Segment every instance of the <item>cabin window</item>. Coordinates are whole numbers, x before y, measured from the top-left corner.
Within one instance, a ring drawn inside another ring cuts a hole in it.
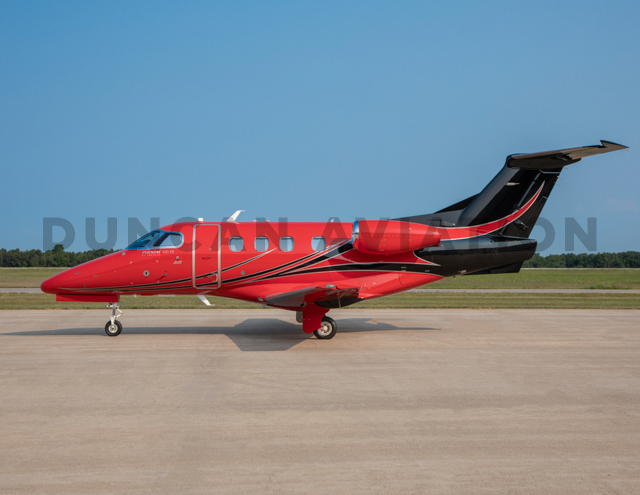
[[[312,240],[312,249],[317,252],[326,250],[326,241],[324,237],[313,237]]]
[[[229,241],[229,247],[231,251],[235,252],[242,251],[244,247],[244,242],[242,237],[231,237]]]
[[[167,232],[158,238],[153,244],[153,248],[176,248],[181,246],[183,242],[183,238],[182,234],[174,232]]]
[[[294,239],[291,237],[282,237],[280,240],[280,250],[288,252],[288,251],[292,251],[294,248]]]
[[[267,237],[256,237],[255,239],[254,246],[256,251],[263,252],[268,250],[269,246],[269,241]]]

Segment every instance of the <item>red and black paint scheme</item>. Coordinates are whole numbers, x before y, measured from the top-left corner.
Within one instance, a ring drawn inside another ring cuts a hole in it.
[[[121,332],[119,298],[123,295],[193,294],[207,303],[206,295],[228,297],[298,312],[303,331],[322,339],[333,338],[338,326],[325,314],[331,309],[345,307],[361,301],[397,293],[456,275],[515,273],[535,252],[537,242],[528,238],[564,166],[575,163],[584,157],[627,148],[621,145],[601,140],[601,145],[529,154],[511,155],[495,178],[478,194],[435,213],[388,220],[361,220],[353,223],[275,222],[238,222],[234,219],[222,222],[185,222],[168,225],[143,237],[125,249],[69,269],[45,281],[41,287],[44,292],[56,294],[58,301],[109,302],[113,312],[105,328],[107,335],[115,336]]]

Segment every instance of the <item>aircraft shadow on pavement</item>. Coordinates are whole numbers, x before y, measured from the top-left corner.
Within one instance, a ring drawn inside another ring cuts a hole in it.
[[[121,336],[132,335],[172,335],[176,334],[193,335],[225,335],[243,351],[285,351],[304,341],[315,337],[311,334],[306,334],[302,332],[300,324],[293,323],[275,318],[249,318],[232,327],[185,326],[147,327],[125,326]],[[339,338],[341,334],[346,334],[358,332],[393,331],[401,329],[393,325],[368,318],[345,318],[337,321],[338,325],[338,335],[334,338]],[[4,333],[5,336],[61,336],[84,335],[99,335],[106,338],[121,338],[119,337],[108,337],[100,327],[25,331]],[[422,328],[413,330],[429,331],[438,330],[434,328]]]

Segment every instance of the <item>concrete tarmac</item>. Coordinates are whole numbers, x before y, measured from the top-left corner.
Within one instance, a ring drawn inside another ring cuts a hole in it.
[[[0,311],[0,493],[94,494],[223,493],[505,493],[640,493],[640,311],[582,310],[333,310],[340,331],[333,340],[321,341],[303,334],[292,313],[275,310],[124,310],[122,335],[112,339],[103,334],[109,311]]]

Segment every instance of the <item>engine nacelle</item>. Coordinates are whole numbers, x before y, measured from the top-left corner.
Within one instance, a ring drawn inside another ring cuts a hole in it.
[[[354,223],[352,240],[354,248],[362,253],[389,255],[418,250],[427,247],[440,245],[441,237],[439,231],[431,226],[409,222],[390,220],[359,220]]]

